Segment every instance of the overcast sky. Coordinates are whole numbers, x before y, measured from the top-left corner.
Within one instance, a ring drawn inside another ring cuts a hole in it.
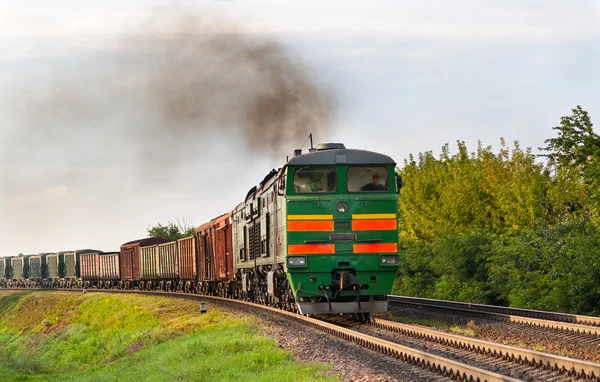
[[[150,162],[151,166],[132,165],[139,153],[114,136],[135,117],[134,125],[152,124],[152,111],[126,100],[101,98],[107,94],[87,88],[85,78],[122,72],[126,84],[130,73],[117,66],[128,53],[119,49],[123,36],[140,32],[140,24],[151,14],[160,14],[162,8],[185,8],[188,13],[221,20],[243,28],[248,36],[268,36],[283,45],[291,56],[304,63],[317,85],[333,93],[338,107],[335,119],[314,140],[342,142],[347,146],[386,153],[400,163],[411,154],[432,150],[438,153],[442,145],[464,139],[473,151],[478,140],[497,149],[500,137],[537,149],[553,134],[551,128],[580,103],[597,123],[600,113],[600,0],[440,1],[226,1],[69,1],[1,0],[0,13],[0,255],[8,255],[87,248],[115,250],[124,242],[145,236],[147,225],[172,220],[183,215],[196,226],[233,208],[272,168],[281,166],[286,158],[250,151],[233,135],[213,130],[189,139],[178,154],[181,159],[168,164]],[[38,103],[41,94],[65,80],[75,95],[59,100],[60,112],[76,114],[67,121],[73,128],[56,128],[48,109]],[[77,117],[81,94],[95,100],[94,110],[103,115],[96,122]],[[142,148],[145,153],[156,153],[154,161],[170,157],[155,146]],[[285,149],[290,151],[304,142],[287,142]],[[142,61],[138,55],[131,59],[132,68]],[[132,115],[130,108],[141,107]]]

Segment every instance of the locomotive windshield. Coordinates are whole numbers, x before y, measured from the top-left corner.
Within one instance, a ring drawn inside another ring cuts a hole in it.
[[[337,176],[336,169],[331,167],[313,166],[300,167],[294,171],[294,192],[302,194],[305,193],[327,193],[336,191]]]
[[[350,166],[347,171],[347,188],[349,192],[384,192],[389,190],[389,180],[387,168],[379,166],[375,167],[359,166]]]

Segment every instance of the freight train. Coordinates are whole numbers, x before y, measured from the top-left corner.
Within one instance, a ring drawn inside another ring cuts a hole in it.
[[[310,149],[307,154],[297,149],[284,166],[267,174],[262,181],[247,192],[243,201],[227,212],[198,227],[194,236],[172,241],[160,238],[145,238],[124,243],[118,252],[89,250],[0,258],[0,286],[10,288],[83,288],[158,290],[223,296],[227,298],[247,300],[309,315],[349,313],[365,314],[387,311],[387,301],[399,264],[398,231],[398,194],[402,179],[395,173],[396,163],[388,156],[370,151],[350,149],[339,143],[327,143]]]

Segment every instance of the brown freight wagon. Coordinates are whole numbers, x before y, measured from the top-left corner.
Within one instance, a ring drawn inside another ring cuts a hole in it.
[[[190,237],[183,238],[177,241],[178,249],[178,268],[180,283],[178,288],[188,292],[195,287],[195,283],[197,274],[196,237],[192,236]]]
[[[212,220],[198,227],[196,231],[197,258],[198,270],[197,270],[199,282],[211,281],[214,280],[214,248],[213,244],[214,240],[214,231],[212,230],[213,220]]]
[[[234,279],[232,249],[232,214],[231,212],[214,220],[213,228],[215,232],[215,279],[222,281]]]
[[[211,293],[221,288],[234,278],[233,268],[232,249],[232,236],[231,213],[227,213],[216,218],[200,226],[196,231],[196,239],[198,255],[198,289],[205,293]]]
[[[140,256],[141,252],[140,248],[165,243],[169,241],[162,238],[145,238],[127,242],[120,247],[120,269],[121,279],[126,284],[123,286],[133,289],[134,285],[140,280]]]

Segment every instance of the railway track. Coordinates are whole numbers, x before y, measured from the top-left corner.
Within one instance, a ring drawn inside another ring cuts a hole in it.
[[[585,316],[514,308],[508,308],[495,306],[429,299],[389,295],[387,300],[393,304],[403,305],[413,307],[418,309],[439,310],[443,310],[459,314],[494,320],[520,324],[536,328],[560,330],[579,335],[598,337],[592,342],[600,342],[600,317]],[[576,335],[574,339],[578,338],[583,339]]]
[[[453,358],[462,362],[508,376],[529,381],[552,381],[591,380],[600,381],[600,364],[555,355],[472,338],[413,325],[409,325],[381,319],[372,319],[371,328],[357,330],[366,332],[393,341],[397,341],[412,347],[423,349],[438,355]]]
[[[447,379],[460,381],[515,382],[520,380],[515,378],[455,360],[447,357],[434,354],[428,351],[417,349],[378,337],[322,320],[304,316],[294,313],[245,301],[229,299],[215,296],[177,293],[168,292],[129,291],[115,290],[87,290],[92,293],[133,293],[162,296],[218,301],[222,303],[240,306],[252,310],[265,312],[292,320],[378,353],[391,357],[426,371],[432,375],[437,375],[443,379]],[[82,293],[78,290],[68,289],[29,289],[33,291],[68,291]]]

